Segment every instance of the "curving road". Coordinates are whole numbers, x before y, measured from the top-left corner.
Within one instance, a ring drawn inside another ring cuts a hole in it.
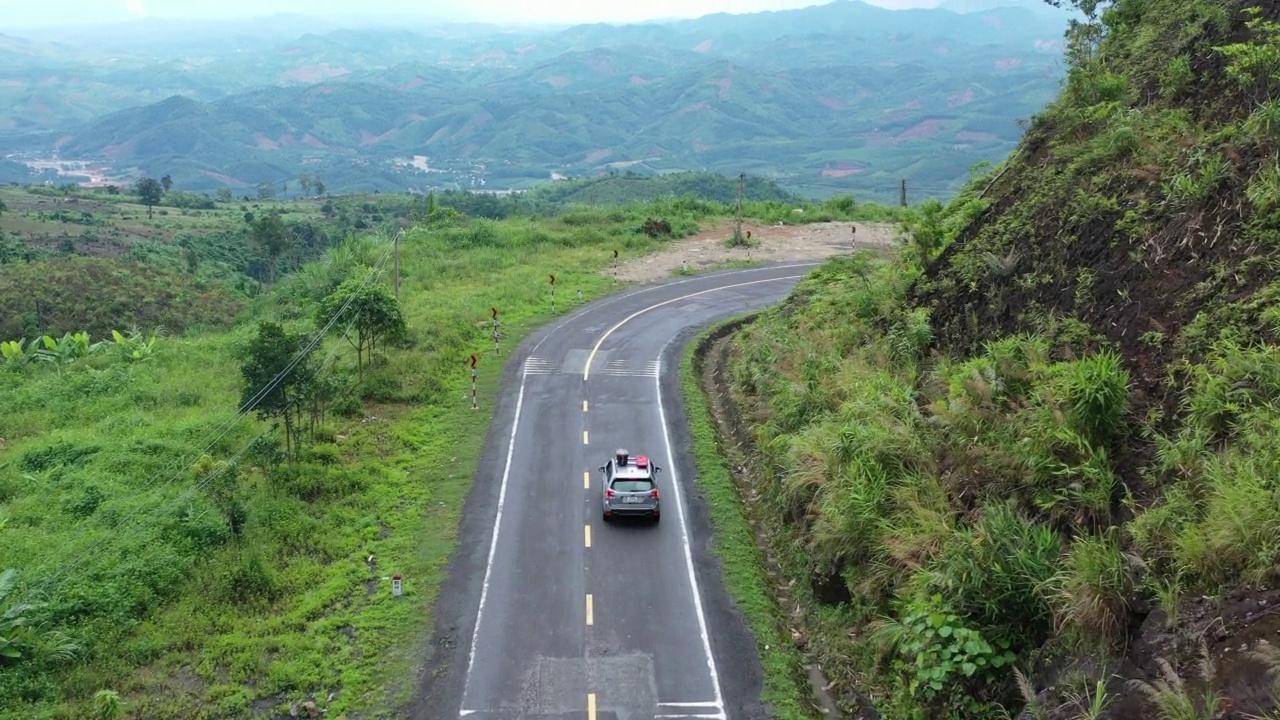
[[[650,720],[656,718],[754,719],[768,717],[758,700],[763,677],[753,638],[721,585],[718,566],[708,552],[709,522],[698,492],[680,395],[679,362],[684,347],[700,329],[719,320],[781,301],[816,262],[716,273],[631,291],[588,305],[525,341],[508,362],[507,381],[463,521],[461,542],[437,607],[436,650],[412,709],[412,718],[487,720]],[[601,521],[599,471],[617,447],[652,457],[665,470],[657,478],[663,491],[664,519],[659,525]]]

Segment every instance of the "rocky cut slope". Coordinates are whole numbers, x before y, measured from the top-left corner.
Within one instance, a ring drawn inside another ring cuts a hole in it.
[[[728,362],[766,472],[752,493],[783,543],[774,545],[808,603],[808,649],[839,688],[861,688],[892,717],[988,717],[1006,711],[1037,717],[1243,717],[1276,710],[1270,673],[1280,620],[1272,611],[1280,593],[1280,317],[1280,4],[1230,0],[1116,0],[1095,20],[1069,31],[1069,72],[1060,98],[1034,119],[1016,153],[947,206],[923,206],[902,264],[856,259],[833,264],[806,282],[789,303],[741,332]]]

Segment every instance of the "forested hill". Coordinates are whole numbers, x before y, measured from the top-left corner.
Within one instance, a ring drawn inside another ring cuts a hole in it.
[[[904,178],[912,197],[953,195],[974,165],[1006,157],[1021,133],[1017,123],[1042,108],[1056,91],[1067,14],[1042,7],[997,7],[962,13],[943,9],[892,11],[849,0],[804,9],[630,25],[586,25],[550,30],[438,25],[419,28],[348,28],[273,38],[214,28],[181,52],[143,34],[128,52],[89,36],[48,39],[0,38],[0,102],[12,109],[0,122],[0,148],[20,160],[85,160],[95,176],[123,183],[142,174],[169,176],[182,188],[206,192],[229,186],[239,195],[265,181],[292,189],[303,172],[319,176],[332,192],[442,188],[521,189],[559,176],[586,177],[614,169],[650,174],[680,169],[752,174],[779,180],[791,190],[818,197],[840,192],[893,202]],[[46,179],[20,163],[0,165],[0,181]]]

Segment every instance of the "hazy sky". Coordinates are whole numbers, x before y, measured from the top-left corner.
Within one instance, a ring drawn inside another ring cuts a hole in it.
[[[748,12],[788,9],[824,4],[827,0],[0,0],[0,34],[11,29],[114,21],[137,17],[226,19],[277,13],[302,13],[314,15],[347,15],[361,13],[380,15],[419,15],[438,18],[504,23],[629,22],[660,18],[693,17],[720,12]],[[941,0],[868,0],[871,4],[894,8],[936,6]]]

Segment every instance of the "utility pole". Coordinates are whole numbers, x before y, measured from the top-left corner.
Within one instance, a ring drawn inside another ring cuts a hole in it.
[[[403,235],[403,230],[399,230],[394,239],[395,268],[394,281],[396,297],[398,301],[400,297],[400,241]]]
[[[906,207],[907,205],[907,182],[905,178],[901,180],[900,197],[900,202],[901,206]]]
[[[737,212],[735,238],[741,238],[742,234],[743,197],[744,193],[745,174],[740,172],[737,196]]]

